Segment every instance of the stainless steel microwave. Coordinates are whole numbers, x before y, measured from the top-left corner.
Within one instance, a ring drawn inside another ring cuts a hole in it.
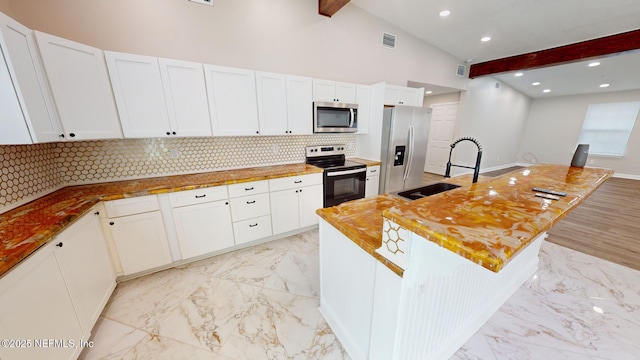
[[[352,133],[357,132],[357,112],[358,106],[357,104],[353,104],[330,102],[313,102],[313,113],[314,133]]]

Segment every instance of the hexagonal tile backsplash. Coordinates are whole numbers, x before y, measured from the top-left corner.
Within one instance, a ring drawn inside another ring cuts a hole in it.
[[[347,156],[355,156],[356,136],[344,134],[327,134],[323,135],[232,137],[187,138],[167,139],[162,138],[88,141],[27,145],[0,146],[1,173],[0,194],[0,212],[5,207],[64,185],[91,183],[158,176],[201,172],[266,165],[303,162],[305,158],[304,147],[310,145],[335,144],[347,144]]]

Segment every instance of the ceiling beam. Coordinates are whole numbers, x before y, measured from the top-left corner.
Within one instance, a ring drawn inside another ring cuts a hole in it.
[[[318,10],[319,14],[329,17],[333,16],[337,12],[351,0],[318,0]]]
[[[472,78],[499,73],[543,67],[586,60],[592,58],[600,57],[640,49],[640,29],[623,33],[563,46],[504,58],[471,65],[470,68],[469,77]]]

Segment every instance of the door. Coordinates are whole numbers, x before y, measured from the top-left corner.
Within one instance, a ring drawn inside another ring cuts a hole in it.
[[[105,56],[113,89],[114,96],[116,101],[125,138],[144,138],[169,136],[171,132],[158,61],[155,57],[105,51]]]
[[[311,186],[300,188],[299,195],[300,227],[304,227],[318,224],[318,216],[316,213],[316,209],[322,208],[323,202],[323,185],[315,185]]]
[[[123,138],[122,132],[113,95],[103,51],[99,49],[47,34],[35,31],[35,36],[46,73],[65,133],[69,138],[76,140]]]
[[[161,58],[158,59],[163,86],[172,133],[175,132],[177,136],[186,137],[212,136],[211,125],[203,67],[201,63],[182,61]]]
[[[79,219],[55,239],[56,246],[55,255],[58,260],[60,268],[65,279],[81,325],[85,334],[89,334],[115,287],[115,275],[112,269],[102,232],[96,214],[88,213]]]
[[[431,124],[429,134],[429,144],[426,153],[426,162],[423,171],[439,175],[444,175],[446,170],[446,166],[450,149],[450,145],[453,141],[458,103],[451,103],[449,104],[436,104],[432,106],[433,112],[432,111]]]
[[[416,107],[412,107],[412,122],[409,131],[409,145],[408,154],[409,158],[407,166],[407,175],[405,180],[404,189],[409,189],[419,187],[422,183],[424,169],[427,149],[431,115],[432,110],[428,108]]]
[[[0,12],[0,31],[4,39],[13,70],[25,105],[25,117],[31,125],[31,136],[34,142],[52,142],[61,140],[62,130],[49,86],[46,80],[43,67],[36,47],[33,31]]]
[[[16,90],[9,72],[9,68],[4,55],[5,50],[4,45],[0,42],[0,102],[3,106],[0,110],[0,116],[2,120],[3,131],[0,135],[0,144],[31,144],[32,142],[22,111]]]
[[[298,229],[300,227],[299,216],[299,189],[287,189],[289,190],[276,191],[270,193],[271,212],[273,233],[274,235]]]
[[[258,72],[256,72],[256,84],[260,131],[262,135],[283,135],[289,133],[288,125],[286,75]]]
[[[313,101],[312,78],[294,76],[286,75],[287,87],[287,104],[288,128],[290,134],[299,134],[309,135],[313,133],[312,105]]]
[[[230,209],[228,201],[227,200],[213,202],[181,207],[172,209],[176,226],[177,235],[183,259],[189,258],[234,246],[234,237]]]

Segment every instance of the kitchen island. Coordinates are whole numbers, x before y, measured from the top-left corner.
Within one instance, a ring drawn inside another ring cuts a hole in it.
[[[491,316],[537,269],[539,248],[549,228],[580,204],[613,173],[609,169],[575,168],[558,165],[536,165],[422,199],[410,201],[386,194],[373,198],[344,203],[337,207],[318,210],[320,231],[321,312],[334,332],[353,359],[444,359],[449,357],[477,331]],[[567,193],[555,201],[535,196],[534,186]],[[453,182],[470,184],[471,180],[453,178]]]

